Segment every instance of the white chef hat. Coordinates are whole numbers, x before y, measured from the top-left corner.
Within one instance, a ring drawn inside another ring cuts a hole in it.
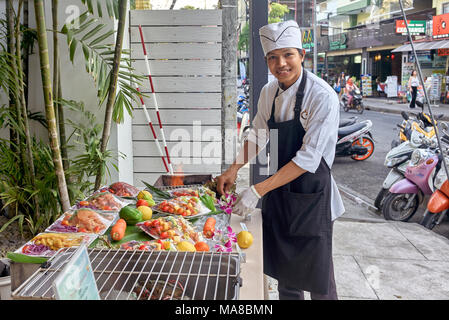
[[[293,20],[283,22],[270,24],[264,26],[259,29],[260,40],[264,51],[264,57],[271,51],[276,49],[287,48],[295,48],[302,49],[301,31],[297,23]]]

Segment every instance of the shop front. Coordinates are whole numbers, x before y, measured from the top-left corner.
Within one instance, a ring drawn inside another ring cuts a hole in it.
[[[362,49],[354,49],[352,50],[344,50],[332,51],[328,52],[326,57],[327,61],[327,69],[329,80],[330,82],[335,80],[343,71],[346,76],[354,77],[358,80],[360,80],[361,73],[362,53]]]

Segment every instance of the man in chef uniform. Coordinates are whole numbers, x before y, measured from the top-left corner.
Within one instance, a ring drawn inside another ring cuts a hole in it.
[[[258,103],[258,111],[253,121],[251,131],[246,142],[234,162],[217,180],[218,191],[223,194],[235,183],[238,170],[259,153],[269,140],[270,134],[276,132],[278,139],[270,143],[270,158],[277,152],[277,172],[265,180],[252,186],[240,193],[233,209],[233,213],[243,216],[255,209],[258,202],[262,197],[264,273],[278,280],[279,299],[300,300],[304,299],[304,291],[311,292],[311,299],[337,299],[332,257],[332,231],[333,221],[344,213],[344,207],[336,184],[331,174],[330,169],[334,161],[339,119],[339,102],[337,94],[325,81],[302,68],[305,52],[302,47],[300,29],[294,20],[278,23],[270,24],[260,28],[259,33],[266,61],[269,69],[276,79],[266,84],[262,89]]]

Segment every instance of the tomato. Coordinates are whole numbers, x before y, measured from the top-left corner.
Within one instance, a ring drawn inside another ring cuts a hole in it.
[[[160,226],[157,226],[153,228],[154,231],[156,235],[160,235],[162,230]]]
[[[159,240],[158,238],[157,242],[162,245],[163,243],[160,238]]]
[[[22,250],[22,253],[27,253],[28,249],[29,251],[30,245],[25,245]]]
[[[78,228],[78,232],[84,233],[88,231],[84,228]]]
[[[160,221],[158,220],[153,220],[151,224],[152,224],[153,227],[159,226],[160,225]]]
[[[147,248],[145,245],[142,245],[137,249],[141,250],[145,250],[146,252]]]
[[[184,209],[180,208],[178,209],[177,209],[176,213],[180,215],[184,212]]]
[[[143,206],[147,206],[148,208],[149,204],[145,199],[141,199],[137,201],[136,206],[137,207]]]
[[[161,233],[160,237],[161,239],[165,239],[169,237],[168,233],[165,231]]]
[[[99,233],[101,231],[101,227],[100,226],[96,226],[94,229],[95,234],[96,233]]]
[[[104,206],[103,209],[103,210],[107,210],[108,211],[113,210],[112,207],[108,206]]]
[[[61,225],[69,226],[67,225],[69,225],[68,220],[65,219],[61,221]]]
[[[109,188],[108,191],[113,194],[116,192],[114,190]]]
[[[88,206],[89,204],[89,202],[87,201],[80,201],[79,204],[81,206]]]
[[[187,211],[183,211],[182,214],[183,217],[187,216]]]
[[[145,221],[144,224],[145,227],[150,227],[152,223],[152,222],[148,220],[149,221]]]
[[[168,205],[165,205],[162,209],[162,211],[167,212],[169,212],[170,208]]]
[[[168,212],[170,213],[174,213],[174,208],[169,208]]]

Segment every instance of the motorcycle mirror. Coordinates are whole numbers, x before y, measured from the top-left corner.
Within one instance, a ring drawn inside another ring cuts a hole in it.
[[[405,120],[408,120],[409,119],[409,115],[404,111],[403,112],[402,110],[401,115]]]
[[[441,119],[444,117],[444,114],[440,114],[438,115],[437,115],[436,119],[440,120]]]
[[[447,131],[449,128],[448,124],[445,122],[441,122],[441,125],[440,123],[442,130],[443,130]]]

